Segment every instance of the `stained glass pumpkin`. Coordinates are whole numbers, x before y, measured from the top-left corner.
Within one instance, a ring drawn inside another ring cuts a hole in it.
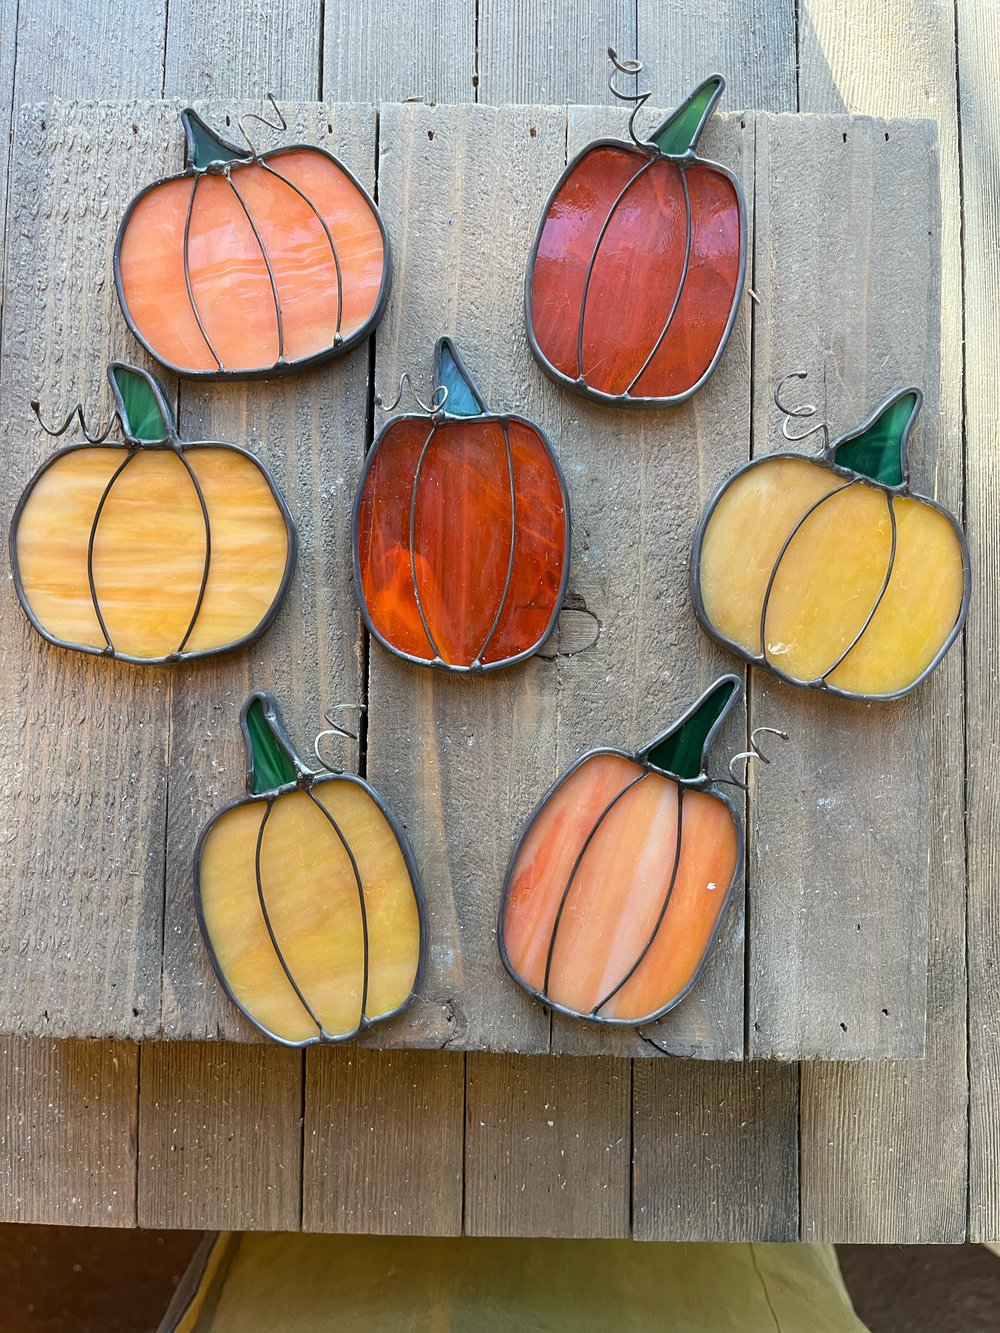
[[[565,484],[548,440],[536,424],[514,414],[490,414],[451,340],[442,337],[435,348],[435,383],[444,404],[430,415],[403,415],[388,422],[369,452],[359,486],[354,513],[354,555],[357,596],[369,631],[386,649],[410,661],[455,671],[482,671],[508,666],[534,653],[550,634],[563,601],[568,573],[570,537],[569,503]]]
[[[253,454],[230,443],[181,441],[160,386],[142,369],[115,361],[108,372],[121,426],[121,438],[65,447],[43,463],[22,494],[11,523],[10,550],[15,586],[23,609],[38,633],[57,646],[142,664],[160,664],[215,654],[241,646],[262,634],[276,616],[294,568],[297,542],[292,519],[274,481]]]
[[[970,574],[966,540],[955,518],[935,501],[911,492],[908,479],[908,440],[923,399],[918,389],[905,389],[890,396],[858,427],[829,444],[818,458],[783,452],[753,460],[728,478],[708,507],[696,534],[692,562],[693,599],[701,623],[718,642],[791,683],[851,698],[892,699],[909,693],[933,670],[960,632],[968,609]]]
[[[746,262],[746,212],[742,186],[728,169],[696,156],[697,141],[724,88],[724,79],[717,74],[704,81],[645,141],[597,140],[585,147],[567,167],[545,206],[529,263],[526,282],[526,318],[530,345],[544,370],[562,385],[589,398],[620,405],[661,406],[679,403],[696,392],[713,372],[731,333],[743,288]]]
[[[270,377],[324,361],[349,350],[372,331],[386,306],[391,274],[388,239],[375,203],[342,163],[322,148],[295,144],[257,155],[220,139],[190,107],[181,114],[186,136],[186,161],[182,173],[146,187],[131,203],[120,226],[115,251],[115,277],[122,310],[130,329],[152,356],[179,376],[204,379]]]
[[[290,1047],[348,1040],[373,1024],[393,1017],[409,1004],[417,984],[423,950],[424,910],[418,870],[405,836],[379,795],[363,779],[347,773],[313,774],[298,757],[286,733],[273,695],[259,691],[248,698],[240,716],[248,755],[247,796],[217,813],[201,835],[196,855],[196,902],[202,932],[220,981],[233,1003],[266,1035]]]
[[[710,952],[734,884],[742,881],[743,827],[729,798],[706,776],[705,765],[711,742],[741,689],[737,676],[723,676],[679,721],[635,754],[605,748],[585,754],[554,784],[535,811],[512,856],[503,892],[498,931],[501,958],[515,982],[552,1009],[590,1021],[635,1026],[658,1018],[685,998]]]

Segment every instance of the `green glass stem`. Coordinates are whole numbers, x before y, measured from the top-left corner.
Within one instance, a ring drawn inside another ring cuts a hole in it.
[[[694,781],[706,771],[707,752],[715,729],[734,702],[739,690],[739,683],[735,677],[724,677],[715,683],[676,725],[653,742],[642,754],[646,762],[655,769],[683,780]]]

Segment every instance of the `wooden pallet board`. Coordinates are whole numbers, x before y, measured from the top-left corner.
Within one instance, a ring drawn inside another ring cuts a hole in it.
[[[377,195],[395,248],[396,286],[370,362],[361,353],[283,384],[179,389],[181,433],[246,442],[274,467],[300,525],[298,573],[275,627],[253,648],[171,672],[79,658],[41,644],[9,599],[1,612],[29,689],[0,727],[0,749],[25,769],[16,834],[4,847],[7,918],[23,924],[0,948],[0,1030],[39,1035],[253,1039],[253,1032],[221,995],[198,937],[190,904],[190,850],[210,810],[241,793],[238,702],[251,687],[272,687],[305,750],[331,704],[369,704],[365,770],[407,827],[424,877],[429,919],[428,965],[416,1005],[365,1040],[375,1046],[740,1059],[744,1055],[744,921],[738,894],[713,961],[686,1004],[639,1034],[551,1019],[505,976],[495,946],[495,917],[506,861],[525,816],[558,772],[593,745],[639,746],[733,662],[698,630],[685,593],[690,535],[713,488],[775,432],[765,395],[794,354],[828,378],[835,359],[808,338],[806,293],[833,283],[860,330],[892,353],[871,380],[859,352],[845,360],[851,390],[825,404],[833,415],[862,410],[901,377],[925,385],[928,401],[915,472],[931,468],[936,414],[938,287],[929,276],[939,235],[933,129],[925,123],[729,114],[709,126],[703,148],[740,172],[767,235],[752,242],[761,309],[746,299],[720,371],[691,403],[666,415],[617,413],[566,395],[543,376],[525,348],[521,292],[525,257],[544,198],[569,155],[595,134],[622,131],[620,109],[397,105],[371,106],[284,105],[290,138],[329,144]],[[799,697],[757,681],[754,720],[788,724],[795,740],[750,796],[749,973],[752,1054],[787,1059],[918,1055],[924,1028],[928,825],[914,820],[901,857],[864,823],[869,810],[927,807],[926,716],[918,701],[875,711]],[[572,605],[555,648],[517,669],[468,682],[410,668],[363,640],[347,559],[350,510],[376,392],[388,394],[405,368],[424,383],[435,337],[453,333],[490,404],[538,419],[555,443],[574,502]],[[55,417],[79,395],[96,402],[108,355],[133,353],[108,278],[114,222],[140,183],[178,166],[177,103],[27,108],[18,123],[11,201],[2,415],[9,432],[34,441],[16,460],[19,484],[49,446],[24,420],[32,389]],[[809,170],[847,201],[841,249],[817,243],[817,215],[797,204],[788,181]],[[821,819],[836,763],[816,767],[814,757],[834,739],[848,755],[863,732],[883,762],[836,777],[841,822]],[[868,892],[867,859],[875,852],[883,869],[882,893],[855,941],[857,905]],[[906,346],[879,295],[908,281]],[[746,743],[746,715],[736,714],[721,740],[717,768]],[[809,255],[808,273],[785,282],[779,258]],[[224,129],[246,107],[198,106]],[[69,188],[76,202],[71,226],[57,208]],[[808,868],[801,849],[813,843],[828,850]],[[577,643],[573,617],[600,627]],[[871,264],[882,286],[865,287]]]

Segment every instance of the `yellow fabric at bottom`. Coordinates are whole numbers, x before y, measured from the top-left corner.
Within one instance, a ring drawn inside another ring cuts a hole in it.
[[[627,1241],[445,1239],[252,1233],[220,1237],[210,1253],[197,1261],[202,1280],[171,1311],[160,1333],[407,1333],[843,1333],[865,1333],[843,1284],[832,1245],[642,1243]]]

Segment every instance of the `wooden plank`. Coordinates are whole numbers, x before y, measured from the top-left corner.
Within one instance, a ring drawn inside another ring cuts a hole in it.
[[[757,672],[751,700],[752,723],[782,726],[792,739],[752,791],[749,1020],[751,1054],[764,1057],[845,1059],[922,1056],[926,1005],[928,860],[936,809],[928,762],[931,743],[930,703],[942,686],[940,677],[916,695],[890,705],[862,705],[794,690]],[[755,285],[768,314],[757,323],[754,354],[754,452],[758,455],[785,444],[771,396],[778,380],[793,369],[811,372],[803,391],[835,431],[853,425],[890,390],[912,382],[924,388],[926,404],[910,455],[915,488],[932,490],[939,419],[939,210],[935,127],[927,122],[762,115],[758,121]],[[840,273],[834,282],[825,277],[830,255],[839,256]]]
[[[38,1040],[10,1036],[0,1042],[0,1221],[127,1227],[136,1224],[135,1198],[137,1119],[136,1096],[138,1048],[129,1043]]]
[[[465,1232],[470,1235],[590,1237],[623,1237],[629,1234],[629,1204],[631,1065],[623,1060],[562,1057],[549,1059],[469,1054],[467,1072],[465,1187]]]
[[[158,0],[138,0],[129,6],[105,1],[83,4],[68,4],[63,0],[32,0],[18,6],[16,81],[16,105],[58,98],[70,100],[101,96],[125,99],[160,95],[163,85],[166,6]]]
[[[478,30],[479,81],[477,101],[497,105],[505,102],[562,104],[570,101],[589,105],[614,102],[606,83],[610,69],[606,48],[613,45],[623,59],[632,58],[636,49],[636,4],[631,0],[576,0],[570,6],[558,0],[480,0]],[[627,80],[618,85],[625,89]]]
[[[257,1047],[181,1042],[145,1044],[142,1049],[139,1090],[138,1226],[199,1229],[293,1230],[299,1227],[300,1209],[302,1104],[302,1053],[270,1044]]]
[[[967,637],[969,953],[970,1167],[970,1239],[996,1241],[1000,1236],[1000,910],[1000,780],[993,752],[998,731],[997,675],[998,577],[997,496],[1000,491],[1000,469],[992,443],[994,383],[998,346],[994,312],[1000,289],[1000,266],[994,241],[1000,198],[995,166],[995,146],[1000,118],[1000,102],[995,77],[998,38],[995,9],[981,0],[971,0],[959,10],[958,34],[962,161],[966,355],[965,368],[966,442],[966,522],[972,556],[974,609]]]
[[[962,1241],[966,1225],[968,1084],[965,1033],[966,1010],[964,769],[961,761],[964,706],[962,648],[954,648],[935,678],[930,700],[932,805],[934,812],[930,850],[928,1017],[926,1054],[923,1061],[803,1066],[801,1085],[802,1230],[804,1238],[889,1243]],[[962,268],[954,9],[949,0],[922,0],[917,17],[909,0],[871,6],[859,1],[808,0],[799,15],[800,95],[803,110],[938,117],[942,210],[940,451],[934,471],[934,495],[958,513],[962,506]]]
[[[246,764],[238,719],[242,701],[253,688],[274,690],[293,738],[307,758],[329,707],[363,702],[363,645],[353,591],[349,533],[351,508],[363,457],[369,383],[367,348],[361,348],[333,366],[269,384],[183,386],[179,427],[187,437],[229,440],[249,447],[275,473],[300,533],[297,569],[278,619],[259,642],[239,652],[177,668],[173,677],[170,740],[171,767],[167,823],[163,1030],[177,1037],[224,1036],[246,1040],[256,1034],[219,989],[198,930],[192,899],[192,856],[199,833],[215,810],[243,794]],[[285,142],[315,142],[337,154],[370,191],[375,187],[375,117],[374,108],[283,105],[289,127]],[[216,104],[198,106],[210,124],[223,124],[227,111]],[[357,765],[357,748],[346,743],[340,753],[346,765]],[[244,108],[229,108],[230,119]]]
[[[702,634],[691,612],[687,573],[691,534],[705,505],[725,475],[749,457],[751,306],[746,297],[729,345],[715,375],[694,399],[668,413],[626,413],[571,399],[553,386],[553,408],[563,415],[563,462],[568,463],[576,532],[585,534],[576,544],[572,585],[603,625],[600,639],[591,651],[564,664],[560,673],[559,716],[554,740],[555,770],[562,771],[584,750],[605,745],[636,749],[665,728],[721,673],[733,669],[733,661]],[[744,1042],[743,900],[737,891],[712,958],[688,999],[663,1019],[639,1031],[595,1026],[553,1016],[552,1050],[571,1053],[611,1052],[618,1055],[683,1054],[712,1059],[742,1059]],[[732,168],[753,198],[754,119],[730,115],[716,118],[703,135],[702,152]],[[624,133],[626,116],[621,110],[570,109],[567,153],[571,157],[593,138]],[[745,710],[741,701],[719,739],[714,761],[717,774],[727,774],[728,756],[746,748]],[[649,111],[649,124],[657,123],[658,112]]]
[[[364,5],[341,2],[324,6],[322,83],[321,96],[340,101],[418,101],[451,103],[475,100],[476,82],[476,8],[462,0],[438,0],[432,8],[419,3],[401,5],[391,0],[374,0]]]
[[[796,53],[795,48],[796,0],[739,0],[722,6],[709,0],[693,4],[665,5],[655,0],[637,0],[638,54],[644,65],[639,86],[653,89],[656,101],[676,106],[709,72],[720,71],[728,82],[723,108],[759,108],[777,112],[796,110]]]
[[[313,100],[319,95],[323,5],[321,0],[230,0],[206,6],[191,0],[171,0],[167,13],[164,95],[185,98],[217,98],[264,99],[269,91],[279,99]]]
[[[705,1241],[786,1241],[798,1238],[797,1071],[795,1066],[757,1062],[737,1066],[671,1061],[634,1063],[633,1236],[640,1240]]]
[[[162,923],[166,725],[170,685],[167,669],[135,667],[51,648],[32,630],[12,594],[3,600],[0,617],[10,692],[0,732],[3,776],[0,803],[19,814],[4,840],[0,900],[5,928],[0,946],[0,1030],[44,1034],[137,1036],[158,1028]],[[110,271],[116,220],[154,165],[168,161],[173,123],[143,104],[27,108],[19,117],[10,192],[0,415],[6,438],[23,442],[11,453],[8,487],[13,498],[56,445],[32,423],[27,401],[38,396],[47,419],[58,420],[78,400],[86,404],[91,423],[108,416],[110,397],[104,376],[108,359],[138,356],[118,310]]]
[[[304,1230],[349,1233],[459,1235],[462,1228],[463,1133],[465,1061],[461,1054],[430,1052],[386,1052],[339,1048],[310,1050],[306,1057],[306,1080],[302,1226]]]

